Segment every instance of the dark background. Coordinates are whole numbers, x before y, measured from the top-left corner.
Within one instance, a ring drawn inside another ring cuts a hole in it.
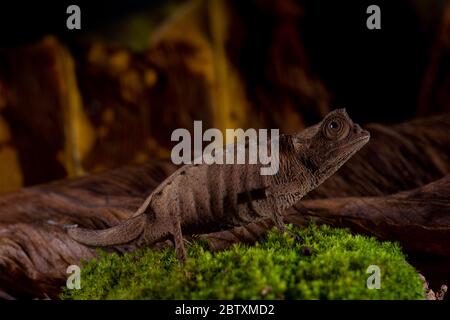
[[[307,13],[302,20],[300,28],[309,57],[312,70],[321,78],[332,93],[334,105],[346,107],[357,118],[364,122],[398,122],[413,117],[416,111],[417,97],[423,75],[428,62],[431,45],[435,39],[446,0],[418,1],[364,1],[340,1],[306,0],[300,2]],[[47,33],[55,34],[65,42],[70,43],[79,35],[92,32],[105,25],[111,24],[132,12],[159,7],[163,1],[128,0],[124,1],[43,1],[2,1],[0,5],[0,47],[10,47],[35,41]],[[69,4],[79,4],[82,12],[82,31],[68,31],[65,26],[67,16],[66,9]],[[380,5],[382,25],[381,30],[367,30],[366,25],[366,8],[372,4]]]

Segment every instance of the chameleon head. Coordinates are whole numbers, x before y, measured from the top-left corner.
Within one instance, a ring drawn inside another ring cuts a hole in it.
[[[369,132],[363,129],[352,121],[344,109],[338,109],[329,113],[321,122],[314,126],[308,128],[296,135],[293,140],[294,148],[299,151],[298,156],[305,167],[317,178],[317,182],[320,183],[339,169],[349,158],[366,144],[370,138]]]

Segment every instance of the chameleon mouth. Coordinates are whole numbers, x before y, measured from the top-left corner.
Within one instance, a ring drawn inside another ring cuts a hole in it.
[[[352,140],[341,146],[334,148],[327,153],[330,154],[334,152],[339,149],[347,149],[355,147],[357,144],[359,147],[354,149],[357,150],[367,143],[370,139],[370,133],[367,131],[363,131],[365,132],[361,132],[360,136],[357,138]]]
[[[367,143],[370,139],[370,134],[367,132],[368,133],[364,134],[360,137],[347,143],[348,144],[344,145],[344,148],[351,148],[357,145],[361,145],[359,146],[361,147]]]
[[[370,135],[367,131],[367,133],[365,133],[360,137],[356,139],[351,141],[344,146],[346,147],[350,147],[356,144],[358,144],[364,142],[364,144],[368,142],[370,139]]]

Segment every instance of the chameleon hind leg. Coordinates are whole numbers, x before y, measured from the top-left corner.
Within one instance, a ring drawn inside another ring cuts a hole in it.
[[[185,248],[184,243],[181,226],[181,222],[180,219],[175,219],[174,227],[173,232],[172,234],[175,248],[175,252],[178,259],[183,262],[187,259],[187,256]]]
[[[173,226],[172,224],[172,229],[171,233],[173,240],[176,255],[179,260],[183,262],[186,260],[187,256],[185,248],[184,243],[181,225],[181,214],[179,201],[175,201],[175,204],[171,211],[171,215]]]

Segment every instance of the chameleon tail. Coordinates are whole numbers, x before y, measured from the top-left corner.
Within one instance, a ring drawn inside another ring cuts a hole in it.
[[[129,219],[118,225],[104,230],[91,230],[83,228],[72,228],[68,230],[68,235],[73,239],[83,244],[93,246],[109,246],[125,244],[134,240],[140,236],[144,230],[147,220],[145,215],[141,215]]]

